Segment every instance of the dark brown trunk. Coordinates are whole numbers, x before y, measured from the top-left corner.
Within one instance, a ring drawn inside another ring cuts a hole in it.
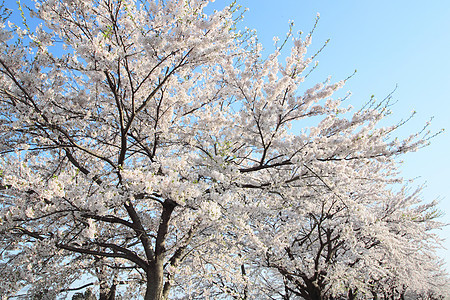
[[[317,285],[312,282],[308,282],[307,285],[307,292],[309,295],[309,299],[312,300],[322,300],[324,299],[322,295],[321,290]]]
[[[169,291],[168,288],[164,292],[164,261],[166,252],[165,246],[167,235],[168,235],[170,218],[172,213],[177,205],[173,200],[166,200],[163,204],[163,210],[162,210],[160,223],[158,229],[153,260],[149,264],[147,271],[147,288],[144,300],[165,300]]]
[[[348,295],[348,299],[351,300],[355,300],[356,298],[356,293],[353,293],[355,292],[351,289],[349,289]]]
[[[116,284],[114,284],[110,287],[112,288],[109,288],[105,286],[100,286],[100,291],[99,300],[115,300],[116,288]]]
[[[163,262],[156,262],[151,264],[147,273],[147,288],[144,300],[164,300],[163,293],[163,285],[164,281],[163,268]]]

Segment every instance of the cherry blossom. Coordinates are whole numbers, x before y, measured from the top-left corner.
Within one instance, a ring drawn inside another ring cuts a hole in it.
[[[443,294],[448,280],[434,251],[441,245],[436,230],[442,227],[436,202],[424,202],[415,188],[398,175],[398,162],[401,155],[425,147],[433,136],[426,128],[403,139],[395,138],[396,130],[406,122],[384,127],[379,124],[389,113],[389,99],[348,106],[346,98],[335,97],[347,80],[308,83],[308,75],[314,68],[316,53],[307,52],[313,36],[289,33],[287,41],[266,58],[253,31],[238,31],[235,3],[206,15],[207,0],[140,1],[136,0],[36,0],[31,16],[39,24],[33,30],[7,20],[0,24],[0,198],[0,246],[1,294],[11,296],[23,290],[30,297],[40,295],[52,299],[74,289],[77,279],[87,278],[83,290],[93,285],[102,300],[117,294],[126,299],[318,299],[383,297],[411,294]]]

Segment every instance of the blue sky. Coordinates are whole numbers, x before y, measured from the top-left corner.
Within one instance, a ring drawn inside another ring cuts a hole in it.
[[[374,1],[326,0],[243,0],[238,2],[249,9],[244,18],[244,26],[256,29],[261,43],[268,50],[273,50],[273,37],[278,36],[282,39],[288,29],[289,20],[295,21],[295,31],[309,32],[313,26],[316,14],[320,12],[320,20],[313,37],[312,49],[319,49],[328,38],[330,42],[317,59],[320,63],[314,75],[318,82],[331,75],[335,81],[346,78],[357,68],[357,74],[349,80],[344,89],[352,92],[351,104],[357,108],[374,95],[381,100],[398,86],[393,96],[397,103],[392,108],[393,114],[389,119],[391,124],[408,117],[412,111],[417,111],[415,117],[398,133],[402,135],[419,131],[428,120],[433,117],[431,129],[436,132],[445,127],[447,131],[433,139],[430,146],[405,156],[402,169],[404,178],[417,178],[415,184],[427,184],[422,196],[427,202],[437,198],[441,201],[440,208],[445,214],[440,221],[450,224],[450,116],[450,95],[447,90],[450,86],[450,1],[442,0],[429,1],[383,0]],[[446,261],[450,272],[450,225],[439,233],[448,240],[443,244],[447,248],[439,252]],[[216,0],[214,7],[221,7],[231,1],[223,0]]]

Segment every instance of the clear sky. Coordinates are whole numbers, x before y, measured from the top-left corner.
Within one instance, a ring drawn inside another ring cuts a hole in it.
[[[409,116],[412,111],[417,111],[416,116],[399,132],[403,135],[419,131],[430,118],[434,117],[430,128],[436,132],[445,127],[447,131],[433,139],[430,146],[405,157],[402,169],[404,178],[417,178],[415,184],[427,184],[421,196],[428,201],[438,198],[441,202],[439,207],[445,214],[440,221],[450,224],[450,93],[446,90],[450,89],[450,1],[444,0],[425,1],[397,0],[360,1],[340,0],[242,0],[238,2],[249,9],[244,18],[244,25],[257,30],[260,41],[267,50],[272,50],[274,36],[284,37],[288,29],[289,20],[295,21],[295,31],[309,32],[313,26],[316,14],[320,12],[320,21],[313,37],[312,49],[319,49],[328,38],[330,42],[318,58],[319,66],[314,75],[318,82],[330,75],[337,81],[344,79],[357,69],[357,73],[346,85],[345,89],[352,91],[351,104],[356,107],[364,103],[372,94],[381,100],[398,86],[393,99],[397,101],[389,121],[394,123]],[[447,248],[438,253],[447,261],[447,268],[450,272],[450,226],[447,226],[440,234],[448,240],[443,244]],[[222,7],[231,1],[225,0],[216,0],[213,6]]]

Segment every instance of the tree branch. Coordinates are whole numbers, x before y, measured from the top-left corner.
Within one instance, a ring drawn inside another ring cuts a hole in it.
[[[144,248],[147,260],[152,261],[156,260],[155,259],[155,254],[153,250],[151,248],[151,241],[144,228],[136,211],[134,207],[130,201],[127,201],[124,205],[128,213],[128,214],[133,222],[133,228],[138,235],[139,238]]]

